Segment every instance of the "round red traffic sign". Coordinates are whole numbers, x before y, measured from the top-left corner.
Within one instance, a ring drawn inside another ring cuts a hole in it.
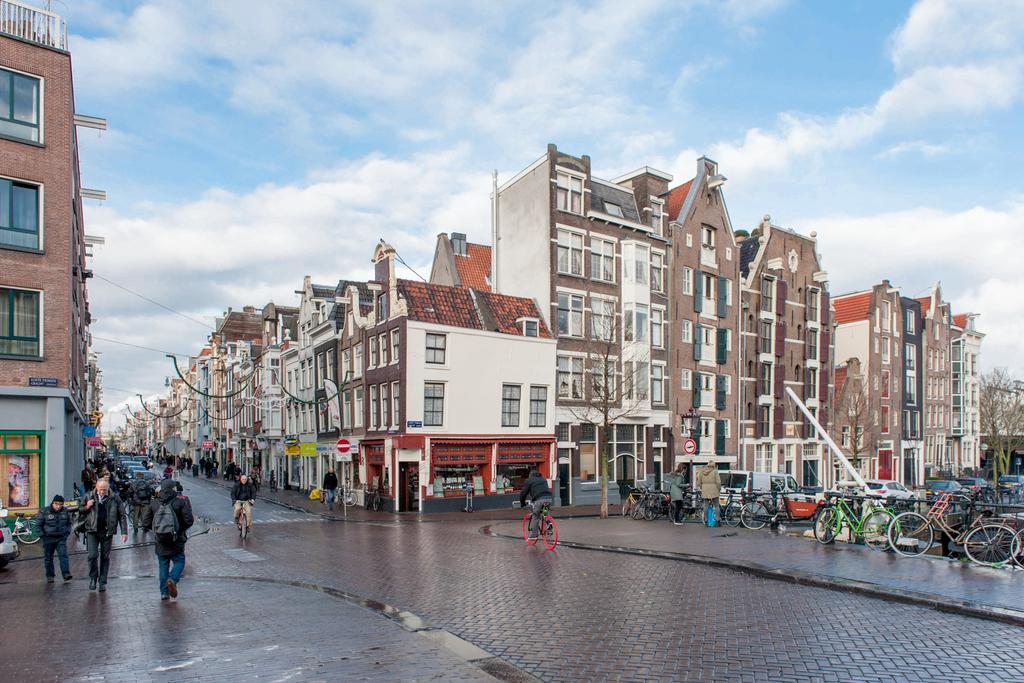
[[[339,454],[348,454],[351,449],[351,445],[349,441],[344,438],[340,438],[336,444],[336,449]]]
[[[696,454],[698,449],[698,445],[696,441],[692,438],[687,438],[683,443],[683,450],[684,454],[688,455],[692,455]]]

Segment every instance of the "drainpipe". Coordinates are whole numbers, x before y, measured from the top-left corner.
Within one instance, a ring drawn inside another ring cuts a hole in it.
[[[493,292],[499,293],[498,264],[499,222],[498,215],[498,192],[497,171],[495,168],[492,172],[492,184],[491,229],[492,233],[491,262],[491,288]]]

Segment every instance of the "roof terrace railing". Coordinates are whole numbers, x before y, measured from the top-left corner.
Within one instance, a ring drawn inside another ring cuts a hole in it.
[[[13,0],[0,0],[0,33],[45,46],[66,51],[68,47],[66,21],[56,13]]]

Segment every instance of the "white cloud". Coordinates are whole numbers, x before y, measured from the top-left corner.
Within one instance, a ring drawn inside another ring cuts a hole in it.
[[[933,157],[951,152],[951,148],[947,145],[930,143],[920,140],[912,140],[899,143],[885,150],[880,156],[887,157],[894,157],[910,153],[918,153],[925,157]]]
[[[959,62],[978,57],[1020,52],[1020,37],[1024,30],[1024,0],[919,0],[911,10],[906,21],[892,36],[890,54],[894,64],[899,70],[925,65]]]
[[[921,208],[861,216],[830,216],[794,221],[793,227],[803,232],[817,231],[820,250],[831,279],[831,289],[835,292],[852,291],[887,278],[909,296],[918,296],[940,279],[944,298],[952,303],[954,312],[979,312],[979,328],[986,333],[982,356],[984,367],[1006,366],[1024,374],[1024,363],[1019,354],[1019,341],[1024,331],[1024,301],[1018,293],[1024,291],[1024,262],[1017,256],[1019,236],[1024,230],[1024,200],[1002,208],[978,207],[952,212]]]

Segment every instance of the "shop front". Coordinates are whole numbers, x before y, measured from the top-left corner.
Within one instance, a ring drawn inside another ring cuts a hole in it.
[[[390,491],[389,470],[386,465],[384,440],[382,440],[373,442],[363,442],[361,448],[365,464],[365,475],[364,480],[367,491],[381,493],[388,497]]]
[[[0,499],[11,512],[9,521],[14,520],[14,514],[20,512],[29,515],[35,514],[43,505],[44,476],[44,442],[45,436],[43,432],[16,431],[0,431],[0,469],[5,477]]]

